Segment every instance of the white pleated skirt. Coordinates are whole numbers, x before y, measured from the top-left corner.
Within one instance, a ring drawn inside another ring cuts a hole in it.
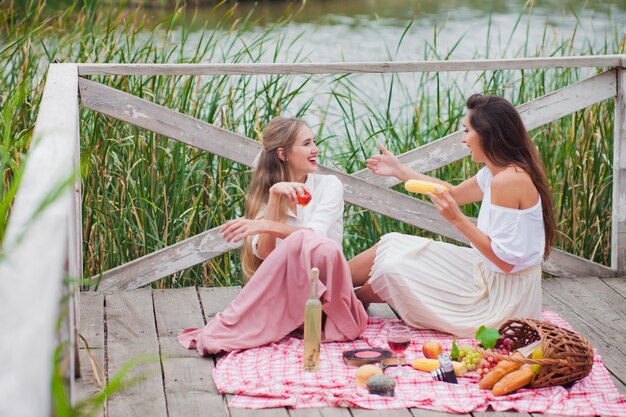
[[[498,328],[504,321],[513,318],[541,318],[541,266],[537,265],[515,273],[505,273],[495,272],[485,265],[477,252],[473,249],[419,237],[395,233],[391,233],[382,237],[379,243],[369,281],[374,292],[396,310],[407,323],[417,328],[434,329],[453,334],[458,337],[474,337],[477,329],[482,325]]]

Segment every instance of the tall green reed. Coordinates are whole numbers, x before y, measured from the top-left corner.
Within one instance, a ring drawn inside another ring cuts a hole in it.
[[[223,223],[228,219],[242,215],[243,201],[250,177],[250,169],[179,143],[91,113],[84,116],[83,128],[87,153],[94,158],[87,162],[93,175],[88,175],[86,181],[98,198],[92,202],[85,192],[85,206],[94,208],[85,221],[85,243],[94,249],[86,251],[95,257],[86,260],[87,265],[104,269],[141,256]],[[263,127],[271,118],[283,113],[307,82],[308,78],[296,80],[277,75],[260,77],[149,77],[145,79],[103,78],[98,80],[136,95],[146,97],[167,107],[253,138],[258,138]],[[242,36],[253,27],[253,20],[245,20],[237,23],[236,31],[224,31],[220,28],[207,30],[196,43],[194,55],[190,58],[183,52],[189,42],[189,32],[172,30],[183,13],[180,8],[151,31],[145,43],[128,51],[145,48],[151,62],[200,62],[215,57],[230,62],[256,61],[267,52],[275,57],[281,48],[292,48],[274,32],[274,26],[243,41]],[[239,265],[232,260],[236,253],[229,253],[198,267],[177,274],[157,285],[173,286],[194,284],[207,285],[231,285],[239,280]],[[310,102],[305,102],[295,111],[296,115],[305,113]],[[223,50],[213,46],[225,37]],[[124,47],[135,44],[135,40],[125,40]],[[161,44],[155,41],[156,37],[167,40]],[[109,50],[118,51],[113,44]]]

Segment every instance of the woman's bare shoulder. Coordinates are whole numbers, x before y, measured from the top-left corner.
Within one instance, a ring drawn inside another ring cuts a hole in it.
[[[511,166],[506,168],[499,172],[493,177],[492,184],[501,185],[514,185],[521,186],[529,184],[532,185],[532,180],[528,174],[522,169],[518,167]]]
[[[531,207],[536,204],[538,195],[537,190],[530,176],[523,170],[517,167],[508,167],[493,177],[491,184],[491,195],[492,203],[496,205],[516,209],[525,209]]]

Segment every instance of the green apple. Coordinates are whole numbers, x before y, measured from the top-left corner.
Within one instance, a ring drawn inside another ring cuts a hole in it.
[[[535,348],[532,354],[532,359],[542,359],[543,357],[542,346],[540,345],[536,348]],[[535,375],[538,375],[541,369],[541,365],[539,364],[532,364],[531,368]]]

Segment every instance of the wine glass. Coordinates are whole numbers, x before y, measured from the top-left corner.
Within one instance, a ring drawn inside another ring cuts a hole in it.
[[[398,367],[395,373],[399,376],[403,374],[403,368],[405,358],[403,354],[410,344],[411,340],[410,329],[405,325],[398,324],[390,327],[388,331],[387,338],[388,344],[393,353],[398,357]]]

